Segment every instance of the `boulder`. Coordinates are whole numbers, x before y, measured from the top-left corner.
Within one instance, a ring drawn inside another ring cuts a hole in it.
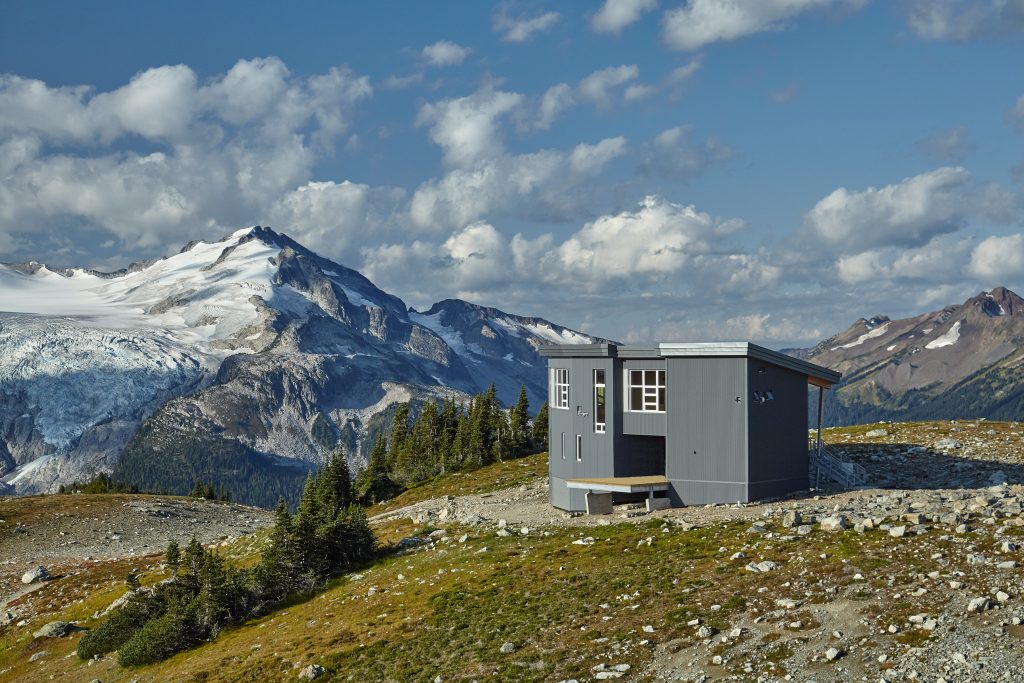
[[[849,524],[845,516],[843,515],[833,515],[821,519],[820,524],[821,529],[829,531],[833,531],[842,530],[848,528]]]
[[[23,574],[21,580],[23,584],[31,584],[37,582],[44,581],[50,578],[50,574],[46,568],[42,566],[38,566],[28,571]]]
[[[72,623],[64,621],[54,621],[48,623],[33,634],[35,638],[58,638],[66,635],[76,629]]]
[[[301,680],[313,680],[319,677],[325,673],[324,667],[318,664],[311,664],[302,669],[297,676]]]

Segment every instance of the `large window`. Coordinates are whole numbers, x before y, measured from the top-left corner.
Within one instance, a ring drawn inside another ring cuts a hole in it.
[[[550,390],[549,405],[556,409],[569,409],[569,369],[553,368],[550,372]]]
[[[665,412],[665,398],[666,394],[665,370],[628,370],[628,400],[629,410],[635,412]]]
[[[597,368],[594,372],[594,429],[595,433],[605,433],[606,429],[606,391],[605,370]]]

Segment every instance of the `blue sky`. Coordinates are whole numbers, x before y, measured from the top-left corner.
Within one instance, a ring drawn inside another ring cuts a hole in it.
[[[1024,1],[904,0],[610,0],[590,3],[256,3],[5,2],[0,15],[0,260],[114,268],[172,251],[190,239],[216,238],[246,224],[268,224],[357,270],[416,307],[452,295],[627,341],[738,338],[778,345],[816,340],[871,314],[905,315],[953,303],[996,285],[1024,288]]]

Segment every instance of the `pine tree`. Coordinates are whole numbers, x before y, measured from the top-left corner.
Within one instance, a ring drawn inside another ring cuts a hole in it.
[[[409,407],[408,403],[398,404],[392,423],[392,429],[388,445],[389,465],[393,472],[395,465],[403,456],[407,446],[409,426]]]
[[[386,442],[383,434],[378,434],[374,448],[370,455],[367,465],[357,476],[355,486],[355,493],[361,503],[365,505],[371,505],[382,501],[393,496],[397,490],[397,486],[391,478],[388,468]]]
[[[165,555],[167,565],[173,577],[177,575],[181,559],[180,550],[178,543],[172,540],[167,547]]]
[[[534,420],[532,431],[534,447],[540,451],[547,451],[549,448],[548,438],[549,424],[548,417],[549,411],[547,401],[544,401],[541,406]]]
[[[512,442],[512,457],[519,457],[529,452],[532,440],[530,432],[529,417],[529,404],[525,386],[521,385],[518,400],[509,413],[509,429]]]

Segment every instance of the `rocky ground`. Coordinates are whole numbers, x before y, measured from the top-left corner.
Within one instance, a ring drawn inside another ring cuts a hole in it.
[[[744,570],[763,577],[747,612],[732,619],[726,628],[702,627],[699,619],[692,624],[698,637],[656,644],[644,677],[672,681],[739,680],[845,681],[849,680],[1024,681],[1024,672],[1016,653],[1024,642],[1024,578],[1021,567],[1024,538],[1024,430],[1016,423],[954,422],[876,425],[825,433],[840,454],[866,467],[872,487],[854,491],[824,491],[758,504],[701,506],[648,513],[639,505],[617,505],[613,516],[597,517],[563,514],[548,506],[546,480],[503,491],[471,496],[434,498],[380,516],[381,520],[407,517],[416,523],[442,527],[451,524],[489,527],[497,536],[542,532],[552,526],[599,527],[621,522],[643,523],[663,519],[665,531],[679,527],[688,530],[739,521],[751,522],[743,543],[720,547],[722,561],[744,564]],[[791,571],[809,560],[802,540],[818,534],[853,534],[848,543],[861,546],[840,577],[816,575],[810,570]],[[894,547],[912,548],[913,565],[888,563]],[[619,678],[624,671],[595,669],[595,679]]]
[[[617,506],[613,515],[594,517],[564,514],[549,506],[544,478],[485,494],[434,497],[373,517],[384,542],[398,542],[399,553],[324,594],[189,655],[187,662],[141,673],[122,672],[108,659],[79,674],[54,662],[46,672],[72,680],[185,680],[185,676],[231,681],[217,663],[230,661],[253,680],[293,680],[314,664],[324,664],[324,680],[447,680],[868,681],[1024,681],[1017,653],[1024,641],[1024,451],[1020,424],[977,421],[878,425],[827,431],[826,440],[868,470],[872,486],[858,491],[818,491],[760,504],[703,506],[648,513],[637,505]],[[0,596],[18,587],[23,570],[48,562],[53,573],[81,571],[81,558],[91,554],[92,562],[126,553],[144,555],[193,533],[206,542],[220,542],[270,523],[270,514],[244,507],[178,499],[129,497],[115,510],[90,515],[87,495],[60,501],[64,509],[0,523]],[[39,643],[56,651],[51,639],[16,634],[43,626],[47,606],[20,599],[12,604],[25,626],[7,625],[22,650],[9,671],[20,671]],[[384,666],[371,665],[343,642],[368,642]],[[53,602],[60,579],[44,582]],[[113,598],[120,594],[113,575],[105,585]],[[430,616],[441,605],[452,606],[446,616]],[[488,607],[460,608],[486,599]]]
[[[85,563],[101,563],[161,553],[172,540],[182,543],[194,536],[203,543],[226,543],[274,523],[271,511],[230,503],[178,497],[68,494],[27,499],[0,499],[0,623],[17,620],[31,611],[31,601],[23,597],[43,586],[43,582],[23,583],[22,578],[28,571],[41,566],[53,577],[77,570]],[[18,607],[10,605],[16,601],[22,602]]]

